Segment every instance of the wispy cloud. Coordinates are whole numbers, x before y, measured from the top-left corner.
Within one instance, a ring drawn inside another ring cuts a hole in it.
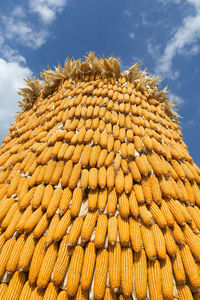
[[[130,38],[133,39],[135,38],[135,34],[132,32],[130,32],[129,35]]]
[[[131,17],[132,16],[132,12],[128,10],[124,10],[123,13],[125,15]]]
[[[180,106],[181,105],[185,102],[184,99],[177,95],[178,94],[173,93],[169,93],[168,96],[171,101],[175,101],[176,106]]]
[[[193,55],[198,54],[199,48],[197,44],[200,38],[200,0],[187,0],[188,4],[192,5],[195,11],[195,15],[190,15],[186,16],[183,20],[182,26],[178,27],[171,39],[167,41],[167,43],[164,49],[163,53],[160,54],[156,60],[156,65],[155,69],[157,73],[165,74],[167,76],[173,78],[177,78],[177,76],[172,76],[174,75],[172,70],[173,60],[177,54],[186,55]],[[148,45],[149,53],[151,53],[151,45]],[[164,3],[166,1],[160,1]],[[180,3],[179,1],[175,2]]]

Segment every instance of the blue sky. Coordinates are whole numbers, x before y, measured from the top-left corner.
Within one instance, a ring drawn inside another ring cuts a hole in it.
[[[100,0],[56,0],[1,0],[0,7],[0,99],[1,103],[0,110],[0,141],[7,135],[9,124],[18,109],[17,102],[20,98],[17,94],[17,89],[24,86],[23,78],[38,75],[42,68],[46,70],[48,65],[53,68],[59,62],[63,65],[65,60],[68,56],[77,58],[82,57],[89,51],[93,50],[95,54],[109,56],[113,54],[120,59],[122,70],[127,69],[137,61],[141,61],[141,68],[147,68],[147,72],[162,75],[161,87],[168,85],[171,92],[169,97],[177,101],[177,107],[184,106],[179,112],[184,119],[180,119],[183,132],[183,137],[196,163],[200,166],[200,157],[199,153],[200,139],[200,61],[200,0],[128,0],[120,1]]]

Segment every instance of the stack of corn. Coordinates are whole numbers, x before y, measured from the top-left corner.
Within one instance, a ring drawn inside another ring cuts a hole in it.
[[[50,70],[42,73],[43,83],[36,79],[27,81],[30,88],[22,89],[24,100],[20,104],[22,110],[0,148],[0,299],[52,299],[103,299],[107,300],[116,299],[153,299],[200,299],[200,170],[193,161],[183,141],[177,118],[166,95],[166,89],[161,91],[155,83],[157,79],[138,69],[138,63],[122,74],[117,59],[96,58],[93,53],[89,53],[84,62],[68,59],[62,69],[60,65],[54,71]]]

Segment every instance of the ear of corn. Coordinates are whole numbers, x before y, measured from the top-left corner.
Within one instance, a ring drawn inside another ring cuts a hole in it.
[[[21,292],[23,288],[24,284],[26,280],[26,274],[23,272],[16,271],[13,275],[10,281],[7,289],[5,294],[4,295],[3,299],[5,300],[8,299],[19,299]]]
[[[144,249],[140,249],[142,250],[139,252],[134,252],[134,277],[135,289],[136,295],[139,300],[145,299],[147,294],[147,260],[146,255]]]
[[[108,260],[109,260],[108,256],[108,252],[106,249],[102,249],[97,252],[97,254],[95,267],[94,282],[94,295],[96,299],[102,299],[104,295],[106,286],[107,275],[108,269]]]
[[[158,260],[152,261],[153,260],[148,260],[147,266],[148,266],[147,270],[148,276],[148,284],[149,288],[150,296],[152,299],[163,299],[162,293],[161,278],[161,274],[160,265]]]
[[[131,296],[132,292],[133,284],[133,254],[131,249],[129,248],[124,248],[122,249],[121,264],[121,281],[122,291],[125,297],[126,296]]]
[[[16,241],[15,239],[9,239],[9,240],[5,242],[4,246],[2,248],[0,255],[0,277],[1,279],[4,274],[6,270],[6,266],[13,249],[14,245],[15,245]]]
[[[89,242],[86,247],[85,249],[83,265],[82,269],[81,278],[81,286],[83,290],[88,290],[91,284],[93,275],[94,268],[95,264],[96,256],[95,246],[93,242]]]
[[[15,244],[11,246],[13,246],[13,248],[7,263],[6,266],[6,271],[13,273],[15,271],[16,271],[20,255],[21,252],[26,241],[26,237],[25,234],[22,234],[17,240]]]
[[[135,252],[140,252],[142,248],[142,242],[140,226],[140,222],[138,220],[131,217],[129,218],[130,234],[130,238],[132,247]]]

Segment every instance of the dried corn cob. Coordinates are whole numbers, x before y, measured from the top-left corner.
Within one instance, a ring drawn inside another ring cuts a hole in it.
[[[106,286],[107,275],[108,267],[108,253],[106,249],[102,249],[97,252],[97,253],[95,269],[94,280],[94,295],[96,299],[102,299],[104,295]]]
[[[135,289],[136,295],[139,300],[141,300],[146,299],[147,289],[147,260],[146,255],[144,249],[142,249],[141,252],[134,252],[134,273]]]
[[[139,221],[134,219],[135,218],[130,217],[129,220],[130,234],[130,238],[132,247],[135,252],[140,252],[142,248],[142,240],[141,236],[140,223]]]
[[[68,228],[71,223],[71,212],[72,211],[68,210],[67,211],[63,216],[56,227],[54,234],[54,240],[57,241],[61,240],[65,234]]]
[[[26,280],[26,274],[23,272],[16,271],[13,275],[11,280],[10,281],[7,289],[5,294],[3,298],[4,300],[8,299],[12,300],[17,299],[19,299],[21,292],[23,288],[24,284]]]
[[[109,280],[111,288],[115,293],[117,292],[120,286],[121,265],[121,247],[119,243],[115,243],[117,244],[113,246],[111,244],[109,247]]]
[[[46,240],[45,244],[47,248],[52,242],[53,244],[54,238],[54,234],[57,227],[59,223],[60,219],[59,215],[57,214],[55,214],[51,220],[50,224],[48,228],[48,230],[46,236]]]
[[[0,277],[1,279],[4,274],[6,270],[6,266],[13,249],[14,245],[15,245],[16,241],[15,239],[9,239],[8,242],[7,240],[1,250],[0,257]]]
[[[92,280],[95,263],[96,257],[95,247],[94,243],[90,242],[86,245],[85,251],[83,265],[82,269],[81,278],[81,286],[83,290],[88,290],[91,284]]]
[[[108,219],[108,240],[111,245],[114,245],[116,243],[117,239],[117,219],[116,217],[112,217]]]
[[[124,296],[129,296],[132,294],[133,282],[133,254],[131,249],[129,248],[124,248],[122,249],[121,264],[121,285]]]
[[[95,234],[95,246],[98,248],[102,248],[104,245],[106,235],[107,231],[108,223],[107,216],[105,215],[99,215],[97,222]]]
[[[98,214],[96,211],[94,212],[88,212],[84,220],[84,221],[81,232],[81,238],[83,242],[83,243],[87,242],[90,238],[95,226],[97,220]]]
[[[130,236],[129,229],[129,225],[128,218],[124,218],[119,215],[118,216],[117,218],[118,222],[118,230],[120,242],[122,246],[127,246],[129,243],[129,234]]]

